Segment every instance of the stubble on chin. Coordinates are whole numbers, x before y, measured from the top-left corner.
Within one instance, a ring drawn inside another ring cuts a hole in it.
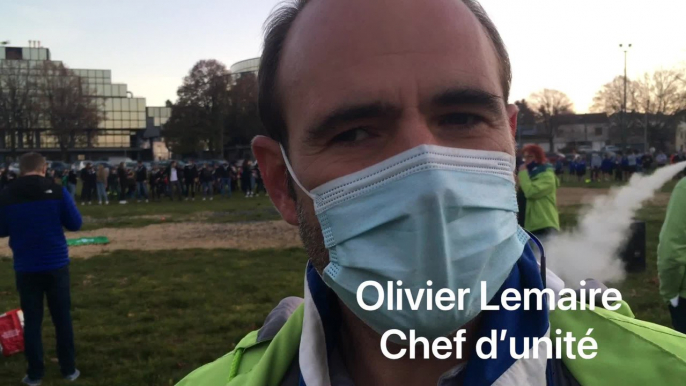
[[[300,238],[311,261],[316,270],[321,274],[329,262],[328,250],[326,249],[320,224],[313,210],[311,205],[304,204],[302,199],[297,199],[296,206]]]

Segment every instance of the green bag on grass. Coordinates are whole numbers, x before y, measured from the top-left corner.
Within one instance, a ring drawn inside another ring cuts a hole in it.
[[[73,239],[67,239],[68,246],[79,246],[86,245],[105,244],[109,244],[109,238],[102,236],[97,237],[88,237]]]

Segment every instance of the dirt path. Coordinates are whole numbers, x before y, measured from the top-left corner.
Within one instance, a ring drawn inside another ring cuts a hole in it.
[[[269,248],[282,248],[293,247],[301,245],[296,227],[291,226],[282,221],[267,221],[267,222],[224,224],[200,223],[174,223],[150,225],[142,228],[105,228],[92,231],[69,233],[68,238],[104,236],[109,238],[111,244],[70,247],[70,256],[80,258],[86,258],[116,250],[125,249],[146,250],[191,249],[199,248],[204,249],[231,248],[249,250]],[[7,239],[3,239],[0,248],[0,256],[11,256],[11,252],[7,243]]]
[[[70,256],[80,258],[86,258],[116,250],[125,249],[145,250],[233,248],[247,250],[270,248],[279,248],[296,247],[301,245],[296,227],[291,226],[282,221],[270,221],[247,223],[209,223],[203,222],[208,213],[200,213],[189,222],[155,224],[140,228],[106,228],[90,231],[70,233],[68,238],[104,236],[109,238],[111,244],[105,245],[82,246],[70,248]],[[609,193],[607,189],[573,188],[560,188],[558,192],[558,206],[567,206],[588,203],[596,196]],[[667,205],[670,193],[658,193],[650,205]],[[9,239],[3,239],[0,243],[0,256],[12,256],[7,243]],[[157,218],[161,215],[148,217]]]

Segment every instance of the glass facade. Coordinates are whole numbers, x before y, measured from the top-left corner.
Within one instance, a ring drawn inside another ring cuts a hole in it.
[[[260,59],[258,56],[258,58],[254,58],[241,61],[234,64],[230,67],[231,73],[236,74],[246,72],[252,72],[257,73],[259,69]]]
[[[171,108],[167,107],[147,107],[147,117],[152,118],[152,125],[156,127],[160,127],[164,125],[168,120],[171,115]]]
[[[95,99],[101,118],[97,128],[93,128],[87,143],[77,144],[77,152],[79,148],[104,149],[126,149],[136,150],[143,137],[143,133],[147,126],[147,118],[151,117],[161,125],[169,118],[170,108],[153,108],[146,114],[146,98],[129,97],[127,85],[120,83],[112,83],[112,70],[98,69],[70,69],[74,74],[81,78],[83,91]],[[19,67],[21,72],[31,76],[39,76],[41,64],[50,59],[50,51],[46,48],[6,47],[0,47],[0,66],[11,61],[13,66]],[[54,149],[59,148],[57,140],[49,131],[49,124],[44,121],[38,121],[38,127],[30,133],[21,133],[22,139],[19,149]],[[9,134],[5,133],[5,144],[9,143]],[[150,111],[154,111],[154,115],[149,115]]]

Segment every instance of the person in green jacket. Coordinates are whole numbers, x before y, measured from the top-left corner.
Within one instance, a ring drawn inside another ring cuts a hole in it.
[[[520,166],[518,177],[519,185],[526,199],[525,220],[524,228],[531,232],[540,239],[544,239],[559,231],[559,217],[556,204],[556,195],[559,182],[554,172],[554,168],[547,162],[543,149],[537,145],[527,145],[523,149],[524,164]]]
[[[660,294],[668,307],[672,318],[672,323],[675,330],[686,333],[686,178],[682,178],[675,187],[672,193],[667,210],[666,216],[659,236],[658,255],[657,265],[660,283]]]

